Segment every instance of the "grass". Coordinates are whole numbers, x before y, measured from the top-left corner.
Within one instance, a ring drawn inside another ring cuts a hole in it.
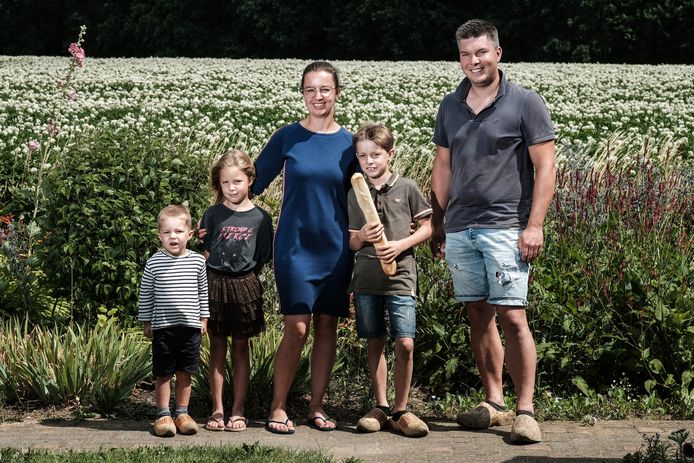
[[[0,462],[9,463],[29,462],[34,463],[64,462],[87,463],[96,462],[103,463],[112,462],[135,461],[139,463],[159,463],[163,461],[170,463],[182,462],[189,463],[202,462],[206,463],[221,462],[227,463],[239,461],[246,463],[330,463],[338,461],[322,453],[315,451],[295,451],[263,446],[255,443],[242,445],[237,447],[228,445],[220,446],[196,446],[175,448],[162,446],[132,449],[110,449],[97,451],[63,452],[51,452],[43,450],[34,450],[24,451],[13,449],[0,449]],[[343,462],[356,463],[361,460],[351,458]]]

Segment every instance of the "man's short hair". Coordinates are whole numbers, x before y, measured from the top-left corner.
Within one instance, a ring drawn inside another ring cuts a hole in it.
[[[461,39],[466,39],[479,37],[485,35],[490,39],[495,48],[499,48],[499,42],[498,31],[496,27],[488,21],[479,19],[472,19],[461,25],[456,31],[455,35],[457,45]]]

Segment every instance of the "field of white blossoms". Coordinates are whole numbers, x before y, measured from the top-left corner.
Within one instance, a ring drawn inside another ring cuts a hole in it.
[[[60,137],[68,138],[96,128],[114,131],[133,130],[174,140],[182,137],[206,142],[192,146],[245,146],[254,154],[276,128],[301,117],[304,111],[298,88],[301,72],[307,61],[291,60],[150,59],[89,59],[73,81],[74,99],[56,103],[55,83],[65,75],[66,59],[46,57],[0,57],[0,150],[19,156],[26,155],[29,141],[45,135],[47,123],[56,107],[60,107]],[[638,143],[646,137],[683,145],[683,156],[694,159],[694,66],[674,65],[649,66],[588,64],[501,63],[510,80],[537,91],[544,97],[551,111],[561,145],[578,148],[617,136]],[[456,62],[381,62],[337,61],[345,87],[338,110],[338,121],[351,130],[365,121],[381,121],[394,129],[400,146],[410,152],[433,153],[431,139],[437,107],[442,97],[456,87],[462,75]]]

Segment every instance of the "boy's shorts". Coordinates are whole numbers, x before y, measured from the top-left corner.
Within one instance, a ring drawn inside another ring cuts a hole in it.
[[[529,264],[523,262],[517,244],[523,229],[519,228],[505,229],[481,228],[470,228],[458,232],[446,233],[445,254],[453,282],[456,301],[467,302],[485,300],[491,305],[510,306],[527,306]]]
[[[153,368],[153,373],[155,377],[169,377],[178,371],[184,371],[193,374],[197,373],[199,369],[201,334],[200,328],[187,327],[181,326],[175,326],[154,330],[152,338]]]
[[[356,312],[357,335],[361,338],[374,338],[386,336],[386,314],[388,318],[388,330],[391,338],[415,338],[416,328],[415,298],[408,295],[376,295],[355,293],[354,297]]]

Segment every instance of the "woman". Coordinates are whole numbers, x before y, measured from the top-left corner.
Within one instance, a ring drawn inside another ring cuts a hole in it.
[[[313,320],[314,340],[311,362],[311,400],[308,411],[309,425],[319,430],[333,431],[337,424],[327,416],[322,405],[336,353],[336,336],[338,317],[348,315],[348,291],[353,259],[349,246],[346,198],[351,176],[357,168],[350,132],[335,122],[334,108],[341,91],[337,70],[328,62],[310,63],[303,71],[301,89],[308,114],[300,121],[281,128],[273,135],[256,161],[257,178],[251,191],[258,196],[281,171],[283,175],[283,199],[274,241],[274,268],[280,303],[280,311],[284,316],[285,331],[276,355],[274,378],[274,396],[266,426],[269,432],[284,434],[294,433],[294,427],[286,412],[286,400]]]

